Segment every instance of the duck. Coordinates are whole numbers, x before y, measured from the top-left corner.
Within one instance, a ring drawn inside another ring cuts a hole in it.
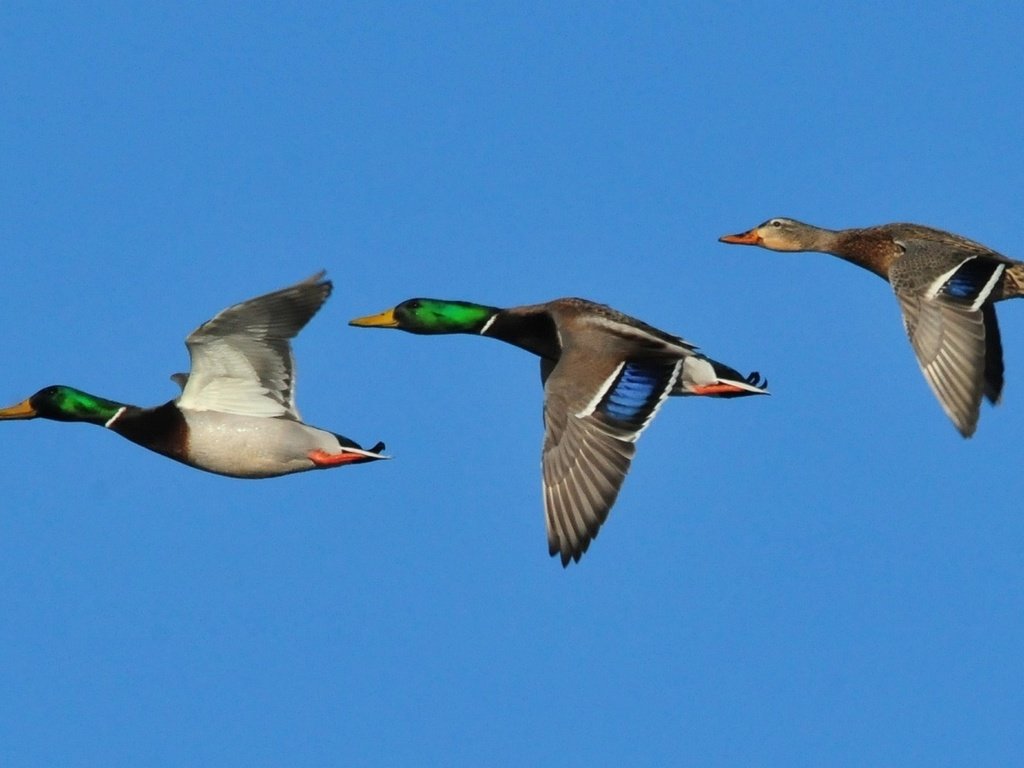
[[[983,398],[995,405],[1000,401],[1004,384],[1004,366],[1000,333],[994,303],[1024,295],[1024,262],[1013,260],[981,244],[951,232],[912,223],[893,223],[870,227],[833,230],[813,226],[791,218],[771,218],[745,232],[719,237],[722,243],[759,246],[773,251],[829,253],[865,269],[889,282],[897,298],[906,331],[924,377],[947,416],[962,436],[969,439],[976,431]]]
[[[497,339],[532,353],[540,358],[540,376],[544,392],[542,468],[543,495],[549,555],[559,555],[563,567],[580,560],[609,514],[633,460],[636,442],[669,396],[706,396],[726,398],[767,394],[766,384],[756,372],[744,377],[738,371],[701,354],[693,344],[607,306],[580,298],[562,298],[539,304],[502,308],[460,301],[414,297],[380,313],[350,320],[350,326],[399,329],[414,334],[471,334]]]
[[[99,397],[65,385],[50,385],[17,404],[0,410],[0,420],[47,419],[62,422],[81,422],[101,426],[145,448],[199,470],[235,478],[255,479],[382,460],[383,442],[367,450],[346,437],[303,423],[295,404],[295,366],[290,341],[309,322],[330,295],[333,286],[322,271],[295,285],[230,306],[191,332],[186,341],[191,361],[190,372],[171,375],[181,388],[180,396],[160,406],[145,408]]]

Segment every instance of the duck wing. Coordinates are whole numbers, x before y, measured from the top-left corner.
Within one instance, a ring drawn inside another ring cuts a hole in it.
[[[643,358],[620,360],[595,357],[587,352],[565,352],[546,378],[544,415],[545,433],[542,464],[546,521],[550,555],[560,554],[563,566],[581,557],[605,520],[621,488],[635,452],[635,442],[672,390],[682,366],[681,358]]]
[[[895,261],[890,271],[890,281],[900,304],[906,329],[924,376],[946,413],[964,437],[969,437],[975,431],[982,397],[997,402],[1003,386],[1002,351],[997,319],[990,297],[1006,268],[1005,262],[954,249],[938,251],[928,243],[910,240],[903,243],[905,254]]]
[[[182,409],[203,410],[259,417],[282,417],[301,421],[295,405],[295,382],[294,361],[290,342],[317,312],[332,291],[332,285],[321,272],[297,284],[229,307],[193,331],[186,340],[191,359],[191,369],[177,403]]]

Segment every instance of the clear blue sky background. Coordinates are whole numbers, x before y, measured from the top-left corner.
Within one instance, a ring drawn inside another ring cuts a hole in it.
[[[1005,403],[985,410],[975,439],[959,438],[919,375],[888,286],[828,256],[721,246],[715,238],[781,214],[836,228],[906,220],[949,228],[1019,258],[1024,177],[1021,12],[1014,4],[728,3],[685,3],[291,4],[272,6],[5,3],[0,9],[0,244],[2,248],[3,406],[56,382],[143,406],[175,396],[168,374],[188,367],[184,336],[223,307],[328,268],[336,293],[298,340],[299,404],[307,420],[367,443],[385,439],[395,461],[265,481],[228,480],[179,466],[94,427],[41,422],[0,424],[3,494],[0,527],[0,763],[13,766],[668,765],[722,766],[1013,765],[1024,752],[1024,527],[1020,475],[1024,403],[1024,313],[1012,303],[1000,306],[1007,365]],[[645,434],[618,504],[584,562],[565,571],[547,555],[540,492],[541,393],[536,360],[496,341],[349,329],[347,319],[423,294],[510,306],[573,294],[602,301],[690,339],[727,364],[768,374],[774,396],[736,401],[672,400]]]

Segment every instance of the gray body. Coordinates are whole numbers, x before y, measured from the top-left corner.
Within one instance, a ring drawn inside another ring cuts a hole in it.
[[[342,442],[337,435],[287,418],[255,418],[211,411],[183,411],[189,435],[187,464],[213,473],[241,478],[264,478],[317,469],[317,465],[307,457],[310,451],[319,450],[333,454],[352,450],[357,447],[349,441]]]

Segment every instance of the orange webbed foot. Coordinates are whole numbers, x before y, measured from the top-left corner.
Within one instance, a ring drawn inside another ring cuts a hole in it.
[[[748,391],[734,385],[723,383],[717,383],[715,384],[694,387],[692,391],[695,395],[708,396],[735,393],[743,393],[747,395]]]
[[[308,452],[307,457],[319,468],[327,468],[349,464],[361,463],[376,460],[377,457],[370,456],[360,453],[355,453],[343,451],[333,454],[319,449]]]

